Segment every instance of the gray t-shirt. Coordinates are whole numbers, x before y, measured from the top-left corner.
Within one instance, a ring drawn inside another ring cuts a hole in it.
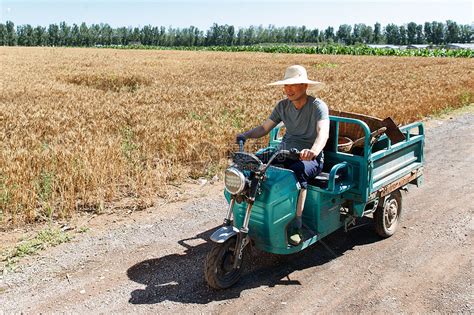
[[[309,149],[313,146],[317,136],[317,122],[320,120],[324,120],[329,119],[328,107],[321,99],[317,99],[309,95],[307,102],[300,110],[296,109],[292,102],[288,99],[281,100],[276,106],[269,117],[271,120],[277,124],[283,122],[286,128],[286,133],[283,138],[280,147],[288,149],[293,148],[297,148],[298,150]]]

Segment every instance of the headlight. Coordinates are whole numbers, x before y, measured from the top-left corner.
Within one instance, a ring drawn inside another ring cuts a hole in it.
[[[232,194],[238,194],[242,192],[244,190],[246,181],[245,178],[244,174],[235,168],[231,167],[225,171],[225,188]]]

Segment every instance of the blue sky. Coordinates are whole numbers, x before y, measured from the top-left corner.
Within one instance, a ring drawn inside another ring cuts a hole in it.
[[[64,21],[69,24],[85,22],[89,24],[96,23],[108,23],[112,26],[143,26],[149,24],[155,26],[187,27],[192,25],[206,31],[213,23],[233,25],[237,27],[247,27],[251,25],[300,26],[304,25],[310,28],[325,28],[329,26],[337,27],[341,24],[365,23],[369,25],[379,22],[383,25],[394,23],[400,25],[413,21],[419,23],[436,20],[443,22],[450,19],[462,24],[471,24],[474,20],[474,0],[464,0],[445,1],[437,0],[400,0],[396,1],[390,0],[335,0],[331,1],[305,0],[257,0],[253,1],[247,0],[143,0],[133,1],[119,0],[115,1],[109,0],[60,0],[0,0],[1,23],[10,20],[16,24],[47,25]]]

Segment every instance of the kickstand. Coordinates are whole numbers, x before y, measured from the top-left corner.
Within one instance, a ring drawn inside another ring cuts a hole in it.
[[[333,258],[337,258],[338,256],[326,243],[321,240],[318,241],[335,257]]]

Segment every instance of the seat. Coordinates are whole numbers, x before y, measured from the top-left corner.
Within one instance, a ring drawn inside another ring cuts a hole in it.
[[[329,175],[330,174],[326,172],[322,172],[314,178],[309,180],[308,179],[308,184],[314,186],[316,186],[320,188],[325,189],[328,187]],[[336,174],[335,179],[336,183],[339,183],[341,179],[341,176],[338,174]]]

